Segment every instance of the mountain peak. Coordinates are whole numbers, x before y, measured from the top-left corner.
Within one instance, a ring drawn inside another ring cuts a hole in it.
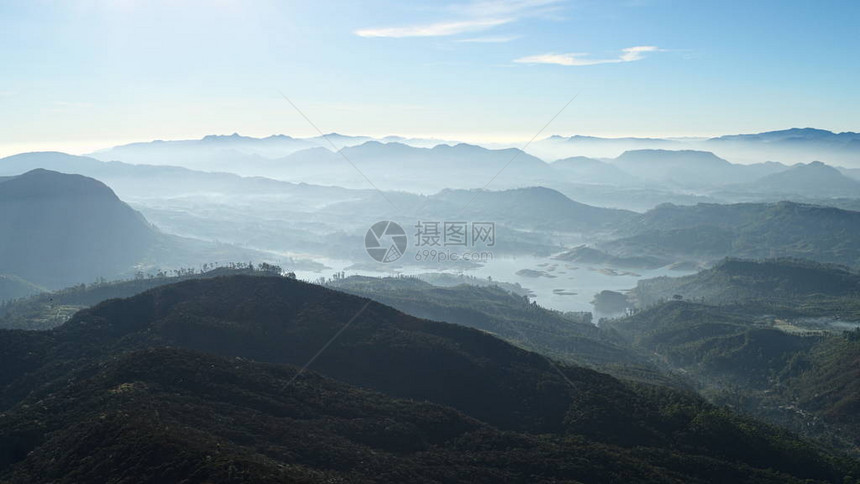
[[[472,152],[483,151],[487,150],[487,149],[478,145],[460,142],[453,145],[441,144],[431,148],[436,151],[447,151]]]
[[[746,141],[776,142],[801,139],[810,141],[821,140],[833,140],[839,138],[851,138],[860,137],[860,133],[850,132],[845,132],[837,133],[827,130],[809,127],[803,128],[794,128],[756,133],[752,133],[728,135],[710,138],[709,141]]]
[[[837,169],[820,161],[814,161],[807,164],[799,163],[786,170],[763,177],[749,184],[753,189],[770,192],[795,193],[811,196],[823,196],[827,197],[842,196],[857,196],[860,192],[860,182],[845,175]]]
[[[20,198],[34,199],[39,198],[99,198],[109,201],[120,201],[114,192],[106,185],[98,180],[80,175],[63,173],[41,168],[37,168],[17,176],[9,178],[2,182],[2,189],[0,195],[3,199]]]
[[[236,131],[232,135],[207,135],[202,138],[201,141],[208,142],[227,141],[231,141],[247,139],[253,139],[239,135]]]
[[[803,163],[799,163],[792,166],[787,171],[795,170],[809,173],[810,172],[827,173],[835,177],[844,177],[838,169],[823,162],[817,160],[805,164]]]
[[[121,201],[109,187],[97,180],[79,175],[71,175],[43,169],[36,169],[0,182],[0,273],[15,274],[29,281],[52,288],[88,281],[100,276],[115,276],[126,273],[143,258],[158,236],[156,232],[140,214]]]

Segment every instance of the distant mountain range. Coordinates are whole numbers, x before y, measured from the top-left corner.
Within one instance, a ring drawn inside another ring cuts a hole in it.
[[[284,135],[275,135],[263,138],[241,136],[235,133],[231,135],[210,135],[198,140],[181,140],[142,142],[119,146],[95,152],[89,155],[94,158],[106,161],[120,160],[128,163],[170,165],[232,172],[243,174],[252,174],[253,167],[244,167],[245,164],[253,164],[264,159],[278,159],[303,150],[323,149],[331,151],[357,146],[369,142],[408,144],[415,147],[431,148],[446,142],[439,140],[431,140],[391,136],[378,139],[366,136],[349,136],[335,133],[309,138],[295,138]]]
[[[733,164],[709,152],[688,150],[636,150],[625,152],[610,162],[615,166],[639,179],[671,184],[680,187],[695,188],[729,184],[752,179],[771,174],[785,169],[785,167],[776,163],[768,164],[746,165]]]
[[[641,180],[637,177],[619,167],[602,160],[580,156],[575,156],[558,160],[551,163],[552,168],[577,183],[633,186],[641,184]]]
[[[444,188],[473,188],[483,186],[493,181],[495,188],[517,186],[523,179],[538,183],[551,181],[554,175],[553,170],[542,160],[514,148],[490,150],[479,146],[466,144],[447,145],[441,144],[431,148],[421,148],[395,142],[384,143],[372,141],[363,144],[342,148],[338,154],[322,148],[299,152],[265,163],[263,170],[256,174],[294,181],[302,180],[311,183],[357,187],[371,187],[370,183],[380,188],[388,190],[406,189],[425,193],[438,191]]]
[[[783,130],[752,134],[731,135],[709,138],[600,138],[581,136],[562,137],[554,136],[533,143],[528,151],[544,159],[562,158],[572,156],[586,156],[600,158],[614,158],[626,151],[650,149],[711,151],[720,157],[734,162],[747,164],[774,161],[790,164],[822,160],[830,164],[843,164],[850,167],[860,168],[860,133],[850,132],[836,133],[825,130],[809,128],[794,128]]]
[[[297,252],[335,256],[364,250],[357,236],[378,220],[390,219],[413,225],[419,220],[490,220],[506,232],[496,249],[500,254],[506,251],[550,253],[556,249],[537,231],[572,232],[593,232],[605,230],[632,216],[628,211],[595,207],[576,202],[551,188],[531,187],[508,190],[444,190],[428,197],[409,193],[349,189],[289,182],[224,173],[209,173],[177,167],[106,162],[58,153],[28,153],[0,160],[0,175],[39,166],[96,177],[116,188],[120,194],[166,232],[248,246],[266,250]],[[419,156],[446,150],[453,153],[473,150],[484,154],[493,152],[479,147],[462,146],[428,150],[399,145],[385,145]],[[383,145],[373,143],[354,148],[359,151],[380,149]],[[553,214],[553,218],[538,217],[534,214]],[[535,158],[534,162],[547,169],[544,163]],[[343,159],[335,158],[331,162],[346,163]]]
[[[860,158],[860,133],[852,132],[835,133],[830,131],[811,128],[795,128],[784,130],[761,133],[723,136],[707,140],[706,144],[714,149],[738,154],[738,158],[746,154],[743,158],[768,156],[770,160],[787,161],[811,161],[817,159],[827,160],[832,163],[843,163],[855,166]]]
[[[709,188],[748,182],[787,170],[791,164],[822,160],[831,166],[844,165],[843,173],[850,177],[856,176],[851,167],[860,168],[859,134],[805,129],[792,129],[751,135],[737,135],[707,139],[607,138],[552,136],[529,145],[526,153],[517,148],[492,145],[485,147],[447,141],[393,137],[377,138],[333,134],[322,137],[300,139],[282,135],[260,138],[238,136],[207,136],[200,140],[160,141],[120,146],[91,154],[94,158],[140,164],[173,165],[292,181],[355,188],[416,191],[428,194],[446,188],[479,188],[491,183],[495,189],[539,185],[561,188],[564,183],[687,189]]]
[[[292,203],[302,206],[311,207],[329,203],[341,199],[350,199],[360,195],[361,191],[293,183],[258,177],[242,177],[232,173],[193,170],[179,166],[134,164],[117,161],[104,162],[90,157],[76,156],[58,152],[31,152],[0,159],[0,175],[14,175],[40,168],[65,173],[78,174],[97,179],[108,185],[124,199],[153,199],[211,193],[216,193],[225,195],[275,193],[281,196],[289,196]]]
[[[610,138],[576,135],[566,137],[558,135],[554,135],[534,142],[529,147],[529,152],[547,160],[557,159],[575,156],[581,156],[597,158],[614,158],[627,151],[649,149],[664,149],[669,150],[684,149],[684,143],[676,140],[656,138],[638,138],[634,137]]]
[[[432,147],[442,144],[454,144],[456,143],[433,139],[409,138],[394,136],[376,138],[365,136],[350,136],[337,133],[331,133],[317,137],[297,138],[281,134],[260,138],[245,136],[235,133],[231,135],[208,135],[198,140],[161,140],[133,143],[94,152],[93,157],[106,160],[119,159],[132,163],[145,163],[149,157],[159,154],[166,157],[164,164],[183,164],[169,158],[183,152],[196,158],[214,155],[221,151],[234,150],[239,153],[258,155],[267,158],[279,158],[294,152],[317,147],[340,149],[375,141],[386,143],[402,143],[418,147]]]
[[[349,189],[200,171],[177,167],[106,162],[58,153],[31,153],[0,159],[0,175],[40,166],[94,176],[115,187],[160,226],[172,233],[266,250],[332,256],[344,255],[361,261],[363,247],[354,239],[376,221],[389,219],[412,225],[419,220],[490,220],[505,234],[498,239],[497,254],[552,254],[564,249],[548,234],[559,233],[602,236],[600,261],[625,261],[624,266],[645,267],[681,261],[700,263],[726,256],[756,257],[795,256],[853,265],[860,261],[849,246],[837,247],[824,224],[834,212],[850,217],[853,212],[814,208],[808,205],[738,204],[664,205],[639,216],[631,211],[603,208],[577,202],[556,189],[537,186],[500,190],[446,189],[429,196],[403,192]],[[847,201],[857,197],[858,182],[822,162],[790,167],[776,164],[734,165],[708,152],[648,150],[630,151],[615,160],[568,159],[549,164],[519,152],[496,151],[468,145],[416,148],[400,143],[367,142],[344,151],[363,170],[402,188],[419,167],[437,164],[440,173],[462,173],[457,166],[476,159],[473,174],[489,172],[512,159],[525,165],[510,172],[524,185],[530,172],[546,173],[548,186],[556,185],[575,196],[587,191],[589,185],[558,182],[568,173],[584,170],[617,178],[651,179],[654,185],[671,185],[682,191],[701,183],[722,183],[713,193],[719,196],[772,200],[789,199],[824,201],[835,196]],[[340,155],[318,148],[291,154],[292,162],[306,167],[317,163],[356,173]],[[621,198],[644,189],[619,184],[614,191],[604,188],[607,197]],[[582,249],[569,257],[593,259],[595,253],[583,254]],[[756,243],[754,237],[774,237],[771,244]],[[319,151],[324,157],[301,160],[305,155]],[[811,237],[818,242],[801,247],[798,242]],[[813,216],[814,209],[829,215]],[[265,163],[288,163],[282,159]],[[448,183],[443,175],[436,182]]]
[[[785,130],[766,132],[754,134],[727,135],[709,139],[709,142],[720,143],[743,141],[767,144],[784,143],[801,143],[809,141],[813,141],[818,143],[849,147],[860,138],[860,133],[850,132],[836,133],[826,130],[810,128],[793,128]]]

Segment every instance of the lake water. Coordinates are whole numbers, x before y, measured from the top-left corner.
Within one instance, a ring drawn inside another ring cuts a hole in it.
[[[353,261],[326,259],[318,261],[331,268],[320,272],[297,271],[298,278],[313,282],[322,277],[330,278],[336,272],[345,271],[346,275],[385,276],[400,274],[418,274],[430,272],[460,273],[485,279],[489,277],[498,282],[518,283],[533,293],[533,298],[540,306],[563,311],[593,311],[592,300],[595,294],[603,290],[623,291],[635,287],[638,280],[662,276],[676,277],[685,275],[691,272],[674,271],[663,268],[655,270],[626,270],[595,265],[564,262],[542,257],[518,257],[500,258],[487,262],[483,266],[468,270],[442,270],[434,271],[426,266],[402,267],[392,270],[384,264],[379,263],[379,270],[364,269],[358,270],[347,270],[353,265]],[[525,268],[530,271],[522,272]]]
[[[841,320],[837,318],[820,317],[818,318],[802,318],[798,319],[797,324],[807,327],[813,327],[840,332],[843,331],[851,331],[856,329],[860,329],[860,321],[851,321]]]

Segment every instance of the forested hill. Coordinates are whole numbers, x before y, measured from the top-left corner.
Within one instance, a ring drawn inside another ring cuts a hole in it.
[[[155,274],[146,275],[139,273],[132,279],[112,281],[99,281],[89,284],[79,284],[55,291],[39,290],[39,294],[6,301],[0,305],[0,328],[9,329],[47,330],[65,323],[77,311],[97,304],[109,299],[130,297],[156,287],[190,279],[207,278],[234,275],[279,276],[283,270],[280,266],[262,263],[255,266],[244,263],[231,263],[222,267],[210,268],[209,264],[205,264],[200,270],[193,268],[176,269],[170,272],[161,271]]]
[[[819,323],[802,324],[803,319],[786,319],[749,310],[761,306],[741,305],[717,306],[685,301],[670,301],[650,307],[629,317],[604,322],[605,328],[624,336],[636,348],[650,352],[657,361],[697,382],[701,393],[713,401],[841,447],[856,454],[860,446],[860,331],[828,326],[826,317]]]
[[[466,284],[448,287],[438,287],[412,277],[383,278],[353,276],[346,278],[333,280],[329,287],[376,300],[413,316],[463,325],[485,331],[520,347],[566,361],[599,369],[625,378],[683,386],[683,382],[669,378],[662,374],[641,355],[627,347],[614,333],[606,332],[592,323],[590,313],[562,312],[544,308],[522,296],[515,295],[497,286],[480,287]]]
[[[822,206],[783,201],[775,203],[703,204],[688,206],[663,204],[643,214],[634,220],[619,227],[617,239],[602,245],[603,249],[616,256],[650,256],[672,260],[695,260],[712,261],[727,257],[750,258],[801,258],[856,267],[860,266],[860,212]]]
[[[856,464],[817,449],[787,433],[713,407],[694,395],[658,387],[633,385],[585,368],[561,365],[473,329],[414,318],[372,301],[286,278],[235,276],[187,281],[159,287],[127,299],[110,300],[79,313],[58,329],[40,332],[0,331],[0,411],[0,478],[24,483],[41,471],[55,475],[105,477],[124,470],[154,480],[183,475],[198,483],[225,472],[227,482],[247,480],[266,482],[303,475],[313,483],[338,475],[345,480],[396,482],[425,479],[454,466],[461,481],[479,477],[521,480],[708,482],[716,476],[730,482],[789,482],[805,479],[835,482],[858,471]],[[308,370],[389,395],[377,396],[325,381],[309,372],[296,378],[295,369],[250,362],[311,366]],[[369,478],[388,454],[394,442],[412,442],[415,447],[396,446],[399,454],[389,467],[393,473]],[[83,449],[99,458],[99,466],[82,466]],[[390,397],[429,401],[435,405],[400,403]],[[356,465],[354,456],[375,454],[366,465]],[[173,350],[138,351],[169,346]]]
[[[663,277],[639,281],[638,285],[631,293],[642,307],[662,299],[670,299],[676,295],[689,299],[698,299],[717,304],[726,304],[758,299],[781,301],[791,300],[797,302],[797,298],[857,298],[860,294],[860,274],[843,266],[817,263],[812,261],[795,259],[744,260],[739,259],[725,259],[709,269],[687,276],[674,278]]]

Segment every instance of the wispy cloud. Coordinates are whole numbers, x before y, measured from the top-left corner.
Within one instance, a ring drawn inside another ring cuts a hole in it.
[[[513,62],[528,64],[553,64],[565,66],[586,66],[602,64],[631,62],[643,59],[648,52],[658,52],[662,50],[655,46],[636,46],[623,49],[617,57],[611,58],[591,58],[589,53],[565,53],[561,54],[551,53],[529,56],[516,59]]]
[[[442,22],[430,24],[399,27],[373,28],[359,30],[355,32],[357,36],[366,37],[388,37],[393,38],[416,37],[431,37],[448,36],[465,33],[480,31],[514,21],[507,17],[502,19],[480,19],[446,22]]]
[[[361,29],[354,31],[356,35],[363,37],[383,37],[394,38],[417,37],[441,37],[483,31],[514,22],[524,18],[545,15],[558,9],[565,0],[474,0],[466,3],[452,5],[448,10],[451,14],[457,18],[447,21],[425,24]],[[483,42],[506,42],[517,37],[488,37]],[[481,40],[471,40],[475,42],[481,42]]]
[[[636,46],[623,49],[620,57],[620,61],[625,62],[635,61],[644,58],[644,53],[649,52],[658,52],[662,50],[655,46]]]
[[[450,10],[458,13],[475,17],[487,16],[491,17],[493,16],[516,17],[514,18],[541,16],[561,10],[564,0],[475,0],[469,3],[453,5]]]
[[[522,36],[516,35],[511,36],[489,36],[457,39],[456,42],[469,43],[504,43],[512,41],[520,38]]]

